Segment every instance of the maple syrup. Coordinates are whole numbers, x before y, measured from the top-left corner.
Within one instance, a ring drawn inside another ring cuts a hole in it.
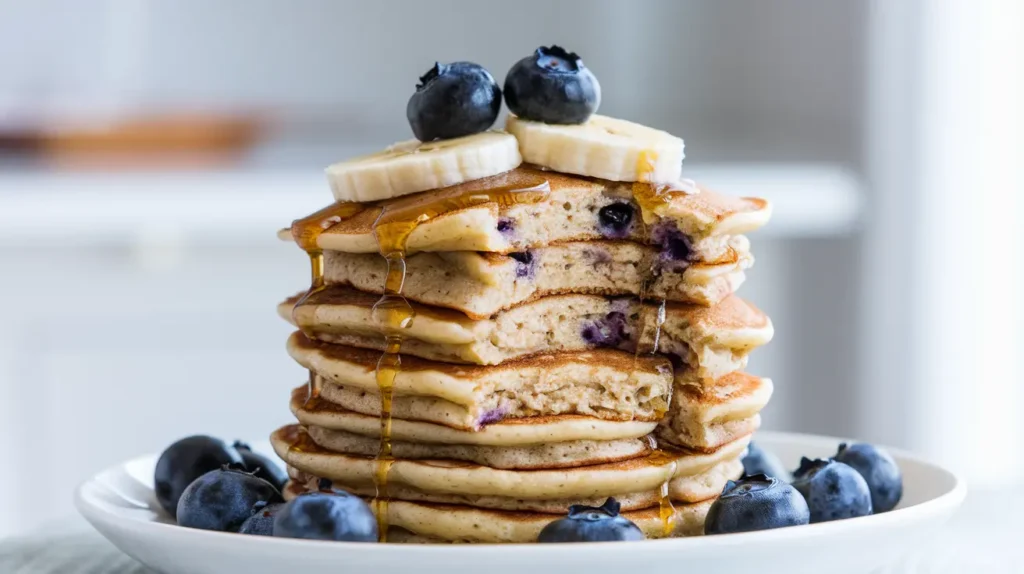
[[[657,220],[659,212],[669,205],[678,193],[686,193],[675,189],[669,185],[660,184],[650,181],[658,155],[652,150],[640,151],[637,162],[637,181],[632,186],[633,196],[641,211],[641,219],[644,224],[652,223]],[[672,504],[670,492],[670,482],[674,476],[678,465],[676,458],[658,446],[655,438],[651,435],[648,439],[655,454],[666,460],[664,464],[668,465],[666,478],[659,490],[659,516],[662,522],[665,537],[671,536],[674,528],[675,510]],[[655,316],[655,322],[650,353],[658,353],[661,331],[666,318],[666,298],[661,298]],[[653,264],[651,268],[645,270],[641,283],[640,301],[643,306],[650,285],[655,280]],[[636,357],[642,352],[640,341],[647,330],[647,313],[642,313],[644,320],[637,343]]]
[[[536,203],[546,198],[549,192],[549,184],[544,177],[528,174],[511,173],[411,196],[383,205],[373,227],[373,232],[380,253],[387,261],[387,271],[381,299],[373,306],[373,319],[382,327],[385,334],[385,348],[377,364],[375,375],[381,399],[381,437],[374,476],[376,493],[374,502],[381,542],[386,542],[388,529],[388,473],[393,463],[391,439],[392,418],[391,414],[395,379],[401,370],[401,357],[402,331],[410,327],[415,319],[415,312],[402,294],[406,275],[406,257],[408,239],[419,225],[443,214],[481,204],[497,203],[500,209],[522,203]]]
[[[311,267],[311,282],[310,287],[294,306],[293,311],[302,305],[312,296],[325,288],[324,273],[324,261],[323,250],[319,244],[319,237],[326,231],[338,223],[355,215],[365,208],[355,203],[334,203],[306,217],[294,221],[290,227],[291,234],[296,244],[309,255]],[[307,336],[312,338],[311,334],[304,331]],[[311,373],[311,393],[313,389]]]
[[[666,467],[666,477],[659,489],[659,517],[662,522],[664,536],[669,537],[673,532],[675,525],[675,509],[671,502],[670,489],[670,484],[678,468],[678,460],[680,453],[661,448],[653,434],[645,436],[651,451],[647,457],[648,462],[655,465]]]
[[[633,197],[641,209],[642,219],[648,223],[655,221],[662,210],[670,205],[678,196],[692,194],[696,188],[695,182],[690,189],[690,180],[685,180],[675,185],[668,183],[650,181],[658,155],[654,150],[644,150],[639,153],[637,161],[637,181],[632,184]]]
[[[321,393],[321,385],[320,380],[312,369],[309,369],[308,374],[307,395],[305,401],[305,405],[309,405],[313,400],[319,398]]]
[[[290,443],[289,450],[298,453],[314,453],[323,449],[311,438],[307,432],[303,431],[290,436]]]

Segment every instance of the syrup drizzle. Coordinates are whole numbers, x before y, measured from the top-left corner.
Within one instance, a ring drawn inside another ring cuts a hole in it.
[[[634,198],[641,210],[642,220],[646,225],[655,222],[659,216],[659,212],[666,208],[679,193],[686,193],[669,185],[657,184],[650,181],[658,154],[651,150],[644,150],[638,155],[637,166],[638,181],[633,184],[632,189]],[[658,446],[656,438],[652,435],[648,435],[648,441],[654,453],[654,460],[660,460],[667,468],[665,481],[661,485],[659,493],[659,516],[662,521],[664,536],[668,537],[672,534],[675,524],[675,510],[672,504],[670,493],[670,483],[675,474],[678,464],[675,456]],[[647,329],[647,314],[642,312],[644,320],[637,343],[634,368],[641,352],[657,353],[659,347],[661,330],[666,318],[666,300],[661,298],[655,317],[652,347],[649,352],[641,349],[640,340]],[[641,282],[640,299],[642,306],[647,297],[650,285],[655,280],[653,268],[646,270]]]
[[[311,274],[310,289],[293,305],[293,317],[296,309],[305,304],[310,297],[325,289],[323,251],[319,244],[319,237],[326,231],[343,220],[351,217],[364,209],[358,203],[334,203],[306,217],[293,221],[290,230],[295,243],[306,252],[310,258]],[[308,383],[307,402],[319,396],[320,392],[319,379],[310,368]],[[312,334],[304,330],[304,334],[312,340]]]
[[[402,331],[412,325],[416,314],[402,293],[406,275],[406,257],[408,239],[419,225],[446,213],[486,203],[496,203],[502,209],[516,204],[540,202],[549,194],[549,184],[544,177],[525,174],[506,174],[435,191],[414,195],[383,206],[372,228],[380,252],[387,262],[387,272],[382,296],[373,307],[373,319],[382,326],[385,334],[384,351],[378,362],[375,375],[381,398],[381,437],[374,477],[376,493],[374,502],[381,542],[387,541],[388,525],[388,474],[393,462],[391,438],[393,393],[395,380],[401,369],[401,357]]]

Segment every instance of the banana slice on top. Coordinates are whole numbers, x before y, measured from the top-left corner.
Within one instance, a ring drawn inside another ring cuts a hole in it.
[[[509,115],[505,129],[518,139],[523,161],[557,171],[615,181],[665,183],[678,182],[681,178],[681,163],[684,157],[684,141],[668,133],[628,121],[595,114],[582,124],[576,125],[549,124],[527,120]]]
[[[457,138],[427,142],[411,140],[395,144],[381,152],[337,163],[327,168],[326,173],[335,199],[339,202],[371,202],[449,186],[506,172],[520,165],[522,160],[516,138],[508,133],[497,131],[490,131]]]

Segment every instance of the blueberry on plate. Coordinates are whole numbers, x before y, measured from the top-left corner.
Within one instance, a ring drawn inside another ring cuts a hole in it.
[[[889,453],[882,449],[869,444],[861,443],[849,444],[841,443],[834,460],[844,463],[855,469],[865,480],[871,493],[872,506],[875,513],[886,512],[893,509],[901,499],[903,491],[902,473],[896,462]]]
[[[579,56],[558,46],[554,45],[550,47],[540,47],[533,54],[515,63],[506,76],[504,86],[505,101],[510,111],[521,118],[552,124],[583,124],[598,109],[601,99],[601,89],[598,81]]]
[[[273,536],[273,526],[276,515],[284,506],[284,502],[274,503],[270,503],[258,502],[253,509],[253,514],[243,522],[238,532],[241,534],[268,536]]]
[[[872,511],[871,495],[867,484],[858,472],[846,464],[829,459],[811,460],[805,457],[801,461],[799,468],[794,472],[792,485],[802,494],[810,510],[810,523],[816,523],[870,515]]]
[[[361,498],[340,490],[326,491],[322,490],[318,492],[309,492],[301,494],[290,501],[278,512],[274,522],[273,535],[277,537],[323,540],[363,542],[375,542],[378,538],[378,531],[376,519],[370,508]]]
[[[762,474],[745,477],[737,481],[728,481],[719,499],[713,503],[707,515],[704,528],[705,534],[722,534],[755,531],[807,524],[810,520],[810,513],[807,503],[797,490],[782,480]]]
[[[790,473],[783,465],[781,461],[775,454],[765,450],[754,442],[750,442],[742,460],[745,475],[750,476],[760,474],[786,481],[791,479]]]
[[[256,476],[269,482],[282,492],[288,480],[287,473],[276,463],[268,457],[253,451],[249,445],[240,441],[236,441],[232,446],[238,451],[247,470]]]
[[[456,62],[449,64],[437,63],[422,77],[407,105],[407,117],[415,137],[423,142],[441,139],[450,139],[482,132],[490,128],[497,118],[501,105],[501,91],[491,74],[480,65],[469,62]]]
[[[179,501],[177,511],[177,518],[179,526],[218,531],[237,532],[245,521],[253,514],[254,509],[270,504],[283,502],[280,492],[270,483],[245,471],[241,465],[231,465],[204,474],[187,487]]]
[[[200,476],[229,464],[243,464],[242,456],[235,449],[219,439],[203,435],[197,435],[184,438],[170,445],[161,455],[156,465],[154,475],[155,494],[159,503],[172,517],[176,516],[179,499],[187,487]]]
[[[620,505],[614,498],[610,498],[600,507],[592,507],[580,505],[569,506],[568,517],[549,523],[540,533],[536,542],[545,543],[620,541],[636,541],[645,539],[643,532],[632,522],[619,514]]]

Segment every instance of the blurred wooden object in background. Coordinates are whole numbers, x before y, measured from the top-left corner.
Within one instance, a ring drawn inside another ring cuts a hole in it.
[[[28,154],[46,163],[60,167],[115,169],[212,167],[230,164],[238,159],[265,135],[268,122],[266,117],[256,114],[238,115],[191,113],[179,113],[136,117],[104,121],[65,121],[45,123],[33,128],[0,133],[0,149]]]

